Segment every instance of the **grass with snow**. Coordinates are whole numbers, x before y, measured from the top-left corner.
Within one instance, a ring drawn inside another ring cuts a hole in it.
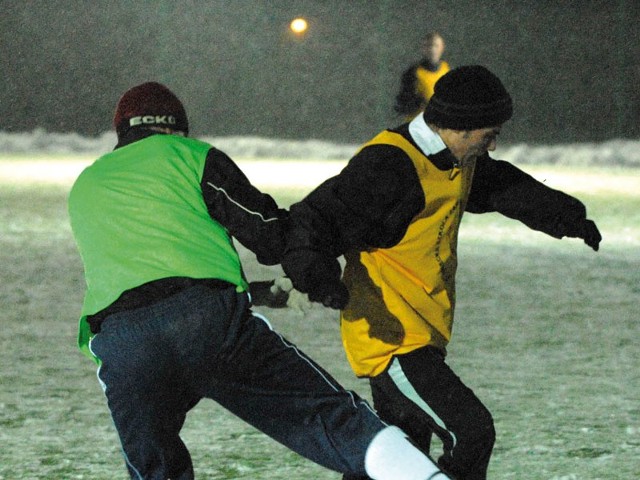
[[[577,194],[585,203],[605,236],[600,253],[594,253],[578,240],[554,240],[494,214],[465,217],[460,238],[459,302],[449,362],[494,413],[498,438],[488,478],[525,480],[618,479],[640,478],[640,328],[637,306],[640,291],[640,170],[535,166],[527,169],[550,185]],[[86,159],[49,159],[35,162],[0,157],[0,479],[126,479],[117,441],[93,367],[75,348],[76,320],[83,293],[82,267],[72,240],[66,214],[66,194],[74,177],[86,163]],[[183,435],[191,450],[198,479],[284,479],[300,478],[337,479],[341,477],[296,456],[212,403],[205,400],[190,413]],[[341,349],[336,314],[317,306],[303,316],[293,311],[264,311],[276,327],[318,361],[347,386],[368,397],[367,383],[353,378]],[[260,161],[241,163],[248,176],[287,205],[341,166],[340,162],[290,163]],[[249,277],[268,278],[280,270],[257,265],[251,253],[241,250]],[[295,181],[296,167],[303,177]]]

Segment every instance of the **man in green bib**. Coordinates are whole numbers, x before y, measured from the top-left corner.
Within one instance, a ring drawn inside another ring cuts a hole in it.
[[[188,121],[183,105],[173,93],[161,84],[148,82],[128,90],[118,102],[113,122],[119,138],[116,148],[82,172],[72,188],[69,199],[71,226],[83,261],[87,287],[80,321],[79,348],[99,364],[98,377],[103,387],[131,478],[150,480],[187,480],[195,477],[190,456],[179,434],[189,410],[203,398],[211,398],[239,417],[296,452],[334,471],[382,479],[447,479],[431,460],[413,446],[399,428],[385,425],[364,401],[345,389],[292,344],[275,332],[264,318],[252,313],[248,287],[232,237],[254,252],[261,263],[279,264],[284,250],[288,216],[270,197],[256,190],[228,156],[210,145],[188,137]]]

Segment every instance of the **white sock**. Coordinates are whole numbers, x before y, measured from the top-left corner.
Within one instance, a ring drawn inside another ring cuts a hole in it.
[[[429,457],[419,450],[410,442],[402,430],[394,426],[389,426],[380,431],[374,438],[368,447],[365,457],[365,468],[368,475],[375,480],[445,480],[450,478],[443,474]]]

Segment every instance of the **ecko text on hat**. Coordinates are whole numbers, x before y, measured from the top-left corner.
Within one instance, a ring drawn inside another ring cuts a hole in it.
[[[177,124],[176,116],[170,115],[145,115],[143,116],[136,116],[129,119],[129,126],[131,127],[139,125],[166,125],[173,126]]]

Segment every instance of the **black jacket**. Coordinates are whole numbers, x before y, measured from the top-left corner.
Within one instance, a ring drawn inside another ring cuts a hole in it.
[[[290,208],[290,230],[286,252],[282,265],[297,289],[309,293],[313,300],[324,301],[324,297],[344,288],[339,285],[341,269],[336,258],[348,251],[391,247],[400,242],[413,219],[425,206],[424,193],[412,162],[400,148],[388,145],[373,145],[365,148],[353,157],[341,173],[320,185],[303,200]],[[572,196],[546,186],[508,162],[493,159],[486,155],[477,160],[466,211],[473,213],[497,212],[520,221],[531,228],[558,238],[566,236],[582,238],[596,250],[601,237],[594,224],[586,218],[586,207]],[[448,149],[428,158],[441,170],[452,169],[455,159]],[[392,131],[399,133],[419,149],[411,137],[406,124]]]
[[[280,209],[272,197],[261,192],[252,185],[244,174],[224,152],[212,147],[208,152],[200,187],[210,216],[224,227],[229,234],[254,253],[261,264],[274,265],[280,263],[285,249],[288,220],[288,211]],[[218,289],[224,282],[208,279],[165,278],[154,281],[124,292],[116,301],[104,310],[88,318],[93,333],[98,333],[102,322],[107,316],[120,311],[129,310],[147,305],[196,283],[203,283]],[[116,149],[159,133],[143,129],[133,130],[119,139]]]
[[[424,97],[418,93],[417,84],[417,78],[416,71],[420,66],[432,72],[437,71],[440,66],[440,62],[434,64],[423,58],[420,62],[413,64],[404,71],[401,76],[400,86],[400,90],[395,99],[394,110],[400,115],[413,115],[418,111],[423,110],[426,105],[426,101]]]

